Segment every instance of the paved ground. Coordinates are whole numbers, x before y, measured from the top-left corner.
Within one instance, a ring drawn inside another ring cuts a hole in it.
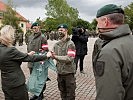
[[[76,100],[95,100],[95,83],[92,69],[91,58],[91,57],[94,43],[96,39],[97,38],[89,38],[88,45],[88,55],[85,56],[84,65],[84,70],[86,74],[82,74],[79,72],[79,68],[78,70],[75,76],[76,76],[76,86],[77,84],[76,93]],[[45,91],[44,94],[44,98],[45,96],[44,100],[62,100],[60,99],[60,95],[57,85],[57,83],[56,78],[57,80],[56,73],[54,71],[50,70],[49,71],[49,76],[51,80],[47,82],[47,86]],[[23,63],[22,66],[22,68],[25,74],[26,78],[27,80],[29,76],[29,71],[27,67],[27,63]],[[26,45],[22,45],[24,46],[17,46],[17,48],[23,52],[26,52]],[[48,41],[49,45],[50,50],[51,49],[53,45],[56,41]],[[0,88],[0,100],[4,100],[4,96],[2,91]]]

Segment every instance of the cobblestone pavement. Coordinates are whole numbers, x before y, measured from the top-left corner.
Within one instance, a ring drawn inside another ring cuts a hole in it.
[[[92,69],[91,58],[91,57],[94,43],[96,39],[97,38],[89,38],[88,41],[88,55],[85,56],[84,64],[84,68],[85,74],[81,74],[78,68],[76,75],[75,74],[76,78],[76,86],[77,84],[76,93],[76,99],[74,100],[95,100],[95,94],[96,96],[95,89],[95,83]],[[60,94],[59,90],[58,90],[56,73],[54,71],[50,70],[49,71],[49,76],[51,80],[52,81],[47,81],[47,85],[46,89],[44,93],[44,99],[42,100],[61,100],[60,95]],[[29,76],[29,71],[27,67],[27,63],[22,63],[22,68],[26,77],[27,80]],[[16,46],[17,48],[23,52],[26,52],[26,45],[22,45],[24,46]],[[52,41],[48,40],[48,44],[50,49],[53,47],[54,43],[58,42],[56,41]],[[0,87],[0,100],[4,100],[4,96],[2,91]],[[31,96],[30,92],[29,95]]]

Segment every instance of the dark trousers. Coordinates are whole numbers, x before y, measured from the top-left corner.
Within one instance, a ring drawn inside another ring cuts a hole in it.
[[[76,71],[78,67],[78,61],[80,60],[79,64],[80,70],[81,71],[83,71],[83,63],[85,55],[76,55],[75,59],[76,67]]]
[[[4,93],[5,99],[6,100],[29,100],[27,89],[25,84],[22,85],[17,87],[12,88],[8,88],[3,86],[2,89]]]
[[[59,88],[62,100],[75,100],[75,95],[76,83],[76,79],[74,75],[74,74],[60,75],[59,73],[57,78],[58,84],[58,88]]]

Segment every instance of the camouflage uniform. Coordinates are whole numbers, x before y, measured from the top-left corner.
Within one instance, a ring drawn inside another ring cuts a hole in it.
[[[48,51],[48,49],[47,45],[48,47],[47,38],[40,32],[38,33],[33,33],[29,36],[28,40],[27,49],[28,52],[32,51],[39,52],[41,51],[39,50]],[[42,91],[39,97],[37,97],[35,94],[33,97],[34,99],[34,96],[38,98],[39,98],[43,98],[43,93],[46,88],[46,84],[45,83]],[[28,65],[28,69],[29,67],[30,73],[31,73],[33,69],[32,67],[34,66],[31,64],[34,64],[29,62]],[[45,46],[47,46],[45,47],[47,48],[42,47]]]
[[[75,100],[75,93],[76,85],[75,78],[74,73],[75,75],[76,66],[74,62],[74,57],[69,56],[68,53],[69,55],[69,50],[73,50],[71,51],[75,50],[75,46],[73,42],[69,39],[71,38],[68,38],[64,41],[61,40],[55,44],[53,50],[54,51],[56,55],[55,57],[57,61],[57,66],[56,64],[57,68],[58,75],[57,79],[58,83],[58,87],[61,93],[61,96],[62,100]]]
[[[18,32],[16,31],[14,35],[15,39],[13,45],[16,46],[16,44],[19,38],[18,37]]]
[[[19,33],[18,34],[19,42],[19,46],[22,46],[23,44],[23,33],[21,32]]]
[[[25,35],[25,40],[26,46],[28,43],[28,37],[32,34],[30,30],[28,30]]]
[[[40,48],[41,50],[43,45],[48,45],[46,37],[43,35],[42,35],[41,31],[40,33],[33,33],[29,36],[28,40],[27,51],[30,52],[31,51],[40,52]],[[32,68],[32,64],[30,63],[29,62],[28,66],[30,70],[31,73]]]

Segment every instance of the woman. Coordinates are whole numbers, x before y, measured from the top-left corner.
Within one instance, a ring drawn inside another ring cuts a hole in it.
[[[34,53],[34,51],[29,52],[31,53],[26,54],[19,51],[12,45],[14,40],[14,30],[12,26],[8,25],[7,25],[3,27],[0,32],[0,67],[1,71],[2,89],[3,91],[5,96],[5,100],[29,100],[28,95],[28,94],[25,83],[25,77],[23,72],[20,66],[22,62],[28,62],[41,61],[46,59],[50,57],[51,55],[51,53],[49,51],[46,56],[42,55],[33,55]]]

